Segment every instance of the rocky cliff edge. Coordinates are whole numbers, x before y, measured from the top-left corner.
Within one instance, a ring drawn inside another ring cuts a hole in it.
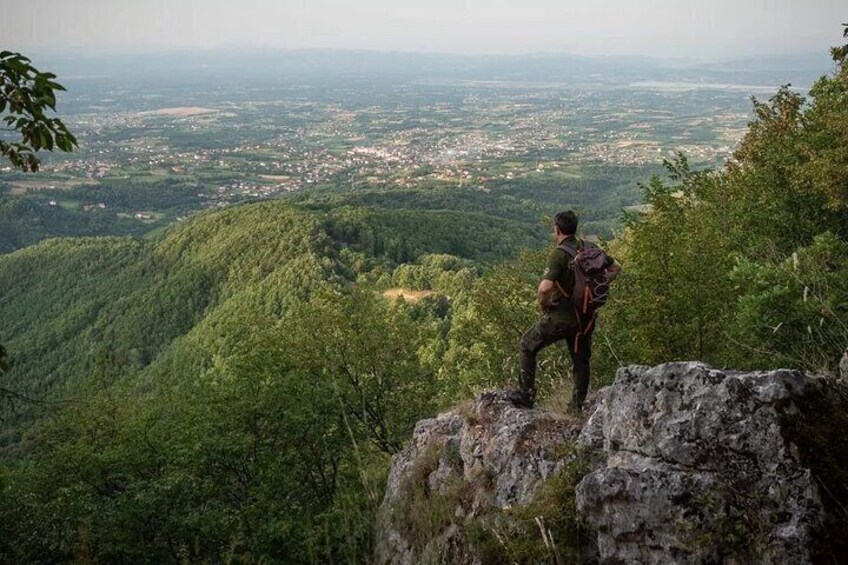
[[[376,556],[377,563],[592,563],[848,563],[848,393],[840,381],[785,370],[746,373],[716,370],[699,363],[673,363],[653,367],[633,366],[619,369],[614,384],[599,391],[585,419],[514,406],[505,392],[484,392],[473,402],[417,424],[410,446],[394,457],[377,527]]]

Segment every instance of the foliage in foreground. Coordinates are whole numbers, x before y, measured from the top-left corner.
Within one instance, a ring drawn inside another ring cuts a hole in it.
[[[782,366],[833,374],[848,342],[848,264],[844,261],[848,231],[848,136],[848,49],[835,49],[836,74],[820,78],[810,93],[810,102],[785,87],[767,103],[755,102],[756,117],[732,160],[721,172],[692,172],[683,156],[668,164],[671,184],[655,179],[644,189],[650,213],[626,218],[626,229],[614,243],[614,253],[625,265],[624,274],[615,287],[616,296],[605,315],[619,357],[623,362],[652,364],[674,360],[698,359],[717,365],[743,369]]]
[[[45,112],[49,109],[55,112],[56,100],[56,92],[65,90],[63,86],[53,81],[56,77],[53,73],[41,72],[32,66],[30,59],[20,54],[7,51],[0,51],[0,111],[7,130],[15,132],[17,137],[12,141],[0,140],[0,156],[7,158],[15,168],[27,171],[37,171],[40,164],[36,154],[40,149],[51,151],[55,148],[68,152],[77,146],[77,141],[59,118],[48,118]]]

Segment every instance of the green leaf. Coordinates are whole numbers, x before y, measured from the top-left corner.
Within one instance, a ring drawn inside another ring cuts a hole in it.
[[[42,127],[39,131],[39,133],[42,143],[42,148],[52,151],[54,146],[54,141],[52,136],[50,132],[46,127]]]
[[[56,143],[60,150],[65,151],[63,152],[68,152],[72,151],[72,147],[71,140],[67,136],[63,135],[56,135]]]

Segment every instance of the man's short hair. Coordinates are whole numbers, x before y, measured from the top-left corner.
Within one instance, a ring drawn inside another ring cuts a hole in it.
[[[570,211],[564,211],[557,213],[555,220],[555,224],[561,233],[568,235],[572,235],[576,234],[578,223],[578,219],[576,215],[573,211],[569,210]]]

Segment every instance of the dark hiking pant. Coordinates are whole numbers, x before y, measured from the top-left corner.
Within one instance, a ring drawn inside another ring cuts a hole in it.
[[[574,408],[580,409],[587,395],[590,377],[590,364],[592,340],[592,333],[578,336],[579,330],[579,325],[556,319],[556,315],[545,314],[522,337],[520,343],[520,372],[519,383],[521,391],[529,394],[531,399],[535,397],[535,386],[536,358],[539,351],[548,346],[561,340],[565,340],[570,352],[573,365],[573,390],[571,403]],[[575,339],[579,343],[575,353]]]

